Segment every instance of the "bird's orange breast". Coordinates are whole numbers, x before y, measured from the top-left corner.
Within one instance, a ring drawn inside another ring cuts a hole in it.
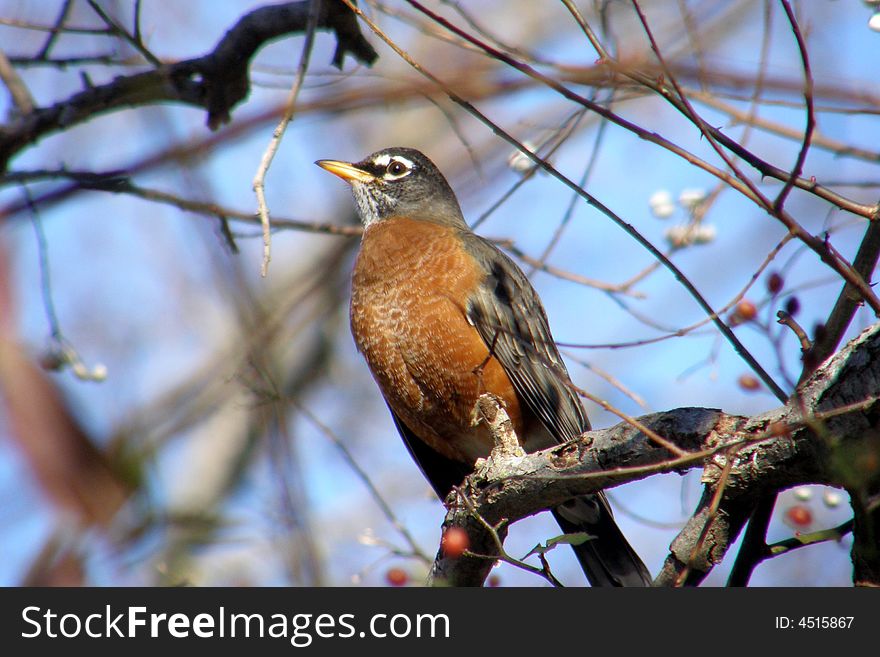
[[[472,425],[473,408],[479,395],[489,391],[502,399],[518,434],[523,423],[516,394],[509,378],[466,316],[467,302],[485,276],[474,259],[464,250],[455,229],[431,222],[395,217],[369,226],[365,231],[352,277],[351,322],[353,336],[387,402],[409,429],[438,452],[457,460],[470,462],[491,452],[492,440],[484,425]]]

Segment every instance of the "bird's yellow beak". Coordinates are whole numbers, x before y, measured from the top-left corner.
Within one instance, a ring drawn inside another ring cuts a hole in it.
[[[352,164],[347,162],[331,160],[318,160],[315,164],[349,183],[355,182],[368,183],[375,182],[376,178],[371,174],[358,168]]]

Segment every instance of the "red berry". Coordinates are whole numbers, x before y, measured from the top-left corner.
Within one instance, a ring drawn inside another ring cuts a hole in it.
[[[495,588],[500,586],[501,582],[500,578],[497,574],[493,574],[489,576],[487,583],[489,587]]]
[[[768,291],[773,295],[778,294],[784,286],[784,278],[777,272],[772,272],[768,277],[766,283]]]
[[[757,307],[753,302],[747,299],[743,299],[736,305],[735,313],[741,321],[752,321],[757,315]]]
[[[401,568],[393,567],[386,572],[386,580],[390,586],[399,587],[405,586],[408,583],[409,577],[407,572]]]
[[[459,527],[449,527],[443,534],[441,541],[441,549],[445,557],[454,559],[459,557],[469,548],[469,538],[465,530]]]
[[[759,390],[761,385],[757,378],[749,374],[744,374],[739,377],[738,382],[741,389],[751,392]]]
[[[801,528],[809,526],[813,520],[813,515],[809,508],[803,505],[794,505],[786,510],[785,515],[785,519],[787,523],[797,528]]]

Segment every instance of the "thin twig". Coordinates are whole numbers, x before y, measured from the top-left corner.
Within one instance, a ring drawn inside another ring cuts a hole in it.
[[[794,318],[787,312],[782,310],[777,311],[778,323],[789,327],[794,333],[800,342],[801,350],[803,354],[807,353],[811,347],[811,342],[808,336],[804,330]]]
[[[559,242],[574,213],[579,198],[577,194],[572,193],[567,207],[556,229],[539,257],[539,262],[544,263]],[[577,181],[578,187],[585,188],[598,161],[598,156],[601,150],[600,146],[606,133],[608,121],[600,120],[596,133],[590,156],[581,178]],[[611,104],[613,100],[613,96],[606,101]]]
[[[816,125],[813,102],[813,91],[814,85],[808,53],[802,34],[790,4],[789,0],[780,0],[788,19],[797,44],[804,72],[804,94],[806,110],[806,126],[804,132],[802,145],[793,168],[782,189],[772,205],[777,213],[782,211],[785,200],[792,189],[795,181],[800,175],[810,146],[813,133]]]
[[[344,441],[327,425],[323,422],[307,408],[296,400],[289,400],[303,415],[310,422],[334,444],[342,455],[345,461],[362,482],[381,511],[386,518],[410,546],[411,553],[425,563],[429,564],[433,561],[421,548],[406,526],[399,520],[391,507],[373,482],[369,474],[360,465]]]
[[[20,182],[57,178],[74,180],[78,188],[108,192],[116,194],[127,194],[143,199],[173,206],[192,213],[213,217],[220,217],[249,224],[260,224],[259,217],[252,212],[245,212],[210,202],[198,201],[177,196],[164,191],[140,186],[131,182],[126,174],[131,170],[114,172],[96,173],[83,171],[55,170],[14,171],[4,177],[8,181]],[[359,237],[362,233],[361,226],[354,226],[305,221],[300,219],[275,217],[272,221],[273,228],[352,237]],[[39,204],[40,198],[34,201],[35,208]]]
[[[318,19],[318,8],[321,0],[312,0],[310,4],[305,39],[295,79],[287,99],[282,119],[274,130],[273,135],[263,155],[255,176],[253,180],[253,189],[257,197],[259,214],[263,233],[263,255],[261,267],[261,276],[266,278],[271,257],[271,232],[269,212],[264,192],[266,175],[279,146],[287,126],[293,117],[297,100],[308,66],[312,50]]]
[[[37,245],[41,298],[52,341],[49,360],[54,368],[59,369],[69,366],[76,377],[84,381],[103,382],[107,376],[106,367],[100,363],[91,368],[86,366],[79,353],[63,334],[54,301],[51,279],[48,243],[41,218],[27,187],[22,186],[23,195],[31,210],[31,221],[34,229]]]
[[[804,359],[804,367],[800,380],[804,380],[826,359],[832,354],[839,344],[862,302],[859,293],[846,281],[825,323],[821,335],[817,337],[810,351]],[[865,279],[870,281],[880,255],[880,221],[873,221],[867,227],[863,238],[853,262],[853,266]]]
[[[776,208],[760,191],[735,165],[722,147],[726,148],[753,166],[758,166],[757,159],[741,145],[706,123],[696,112],[662,56],[638,0],[630,0],[652,45],[653,50],[678,97],[674,98],[665,85],[645,75],[629,74],[631,78],[654,90],[670,103],[697,126],[715,151],[736,174],[735,180],[729,176],[725,177],[736,190],[743,191],[742,186],[747,188],[749,197],[776,218],[801,241],[814,251],[821,260],[857,289],[876,314],[880,315],[880,300],[871,288],[846,260],[831,253],[826,243],[807,231],[781,208]],[[790,181],[792,177],[783,172],[781,179]],[[521,64],[516,67],[520,70],[528,68]],[[875,207],[874,214],[878,211]]]
[[[621,294],[640,299],[646,298],[644,293],[629,290],[627,285],[609,283],[577,274],[546,263],[541,259],[534,258],[526,253],[512,242],[508,240],[496,240],[497,243],[521,261],[531,266],[535,269],[557,278],[614,294]]]
[[[674,586],[679,587],[683,586],[687,580],[697,556],[700,553],[714,521],[717,516],[723,496],[735,459],[735,450],[731,449],[725,453],[725,461],[724,466],[716,484],[706,520],[694,545],[687,561],[675,581]]]
[[[162,62],[136,37],[132,35],[115,20],[106,13],[95,0],[87,0],[89,5],[113,32],[118,35],[139,52],[149,63],[158,68],[162,66]]]
[[[40,279],[41,298],[52,338],[60,343],[63,337],[53,297],[48,250],[48,244],[41,217],[35,206],[31,206],[31,220],[36,238]],[[28,203],[34,203],[28,187],[22,187],[23,195]]]
[[[634,428],[642,433],[652,441],[669,451],[677,457],[682,458],[686,457],[690,455],[687,451],[680,448],[643,424],[633,417],[617,409],[606,401],[599,398],[572,384],[570,384],[571,389],[581,396],[595,403],[600,406],[605,410],[615,415]]]
[[[577,357],[570,353],[562,352],[567,358],[576,363],[603,379],[643,409],[647,409],[647,404],[645,400],[642,396],[631,390],[618,379],[608,372],[601,368],[595,365]]]
[[[457,498],[468,511],[480,524],[491,537],[498,553],[494,555],[484,555],[466,550],[464,554],[468,556],[495,561],[501,561],[515,567],[543,578],[555,587],[564,587],[550,571],[549,566],[545,559],[541,559],[543,568],[538,568],[526,562],[511,556],[505,549],[498,528],[505,525],[506,521],[502,519],[498,524],[494,526],[487,522],[478,512],[469,498],[460,488],[455,487]]]
[[[35,105],[34,101],[27,87],[12,65],[4,52],[0,49],[0,78],[8,89],[13,102],[16,108],[21,115],[27,115],[33,112]]]
[[[819,543],[832,541],[839,542],[843,537],[852,532],[854,521],[851,519],[835,527],[799,535],[768,545],[768,551],[770,556],[776,556],[787,553],[800,548]]]
[[[509,199],[521,187],[535,176],[538,171],[538,167],[531,167],[485,211],[473,222],[471,228],[475,230]],[[546,161],[560,148],[571,133],[569,125],[574,123],[581,112],[577,112],[566,118],[552,137],[537,145],[534,150],[538,152],[549,145],[549,146],[542,156]]]
[[[666,335],[623,342],[605,343],[584,343],[556,342],[559,346],[563,347],[583,349],[614,349],[646,345],[685,335],[690,333],[708,324],[713,321],[713,316],[707,316],[702,319],[685,327],[674,329],[660,329],[667,331]],[[763,272],[775,258],[781,249],[794,237],[787,233],[769,253],[741,290],[714,314],[722,316],[742,300]],[[647,324],[656,327],[656,323],[644,322]],[[631,309],[626,309],[633,314]]]
[[[36,54],[35,59],[40,60],[47,60],[50,52],[62,30],[73,5],[73,0],[65,0],[60,10],[54,26],[40,51]]]

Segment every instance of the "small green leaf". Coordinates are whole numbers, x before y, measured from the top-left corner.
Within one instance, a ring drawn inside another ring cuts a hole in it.
[[[528,553],[522,558],[525,559],[532,555],[539,554],[545,554],[559,545],[570,545],[574,546],[579,545],[596,537],[585,532],[577,532],[575,533],[561,535],[550,539],[544,544],[538,544]]]

